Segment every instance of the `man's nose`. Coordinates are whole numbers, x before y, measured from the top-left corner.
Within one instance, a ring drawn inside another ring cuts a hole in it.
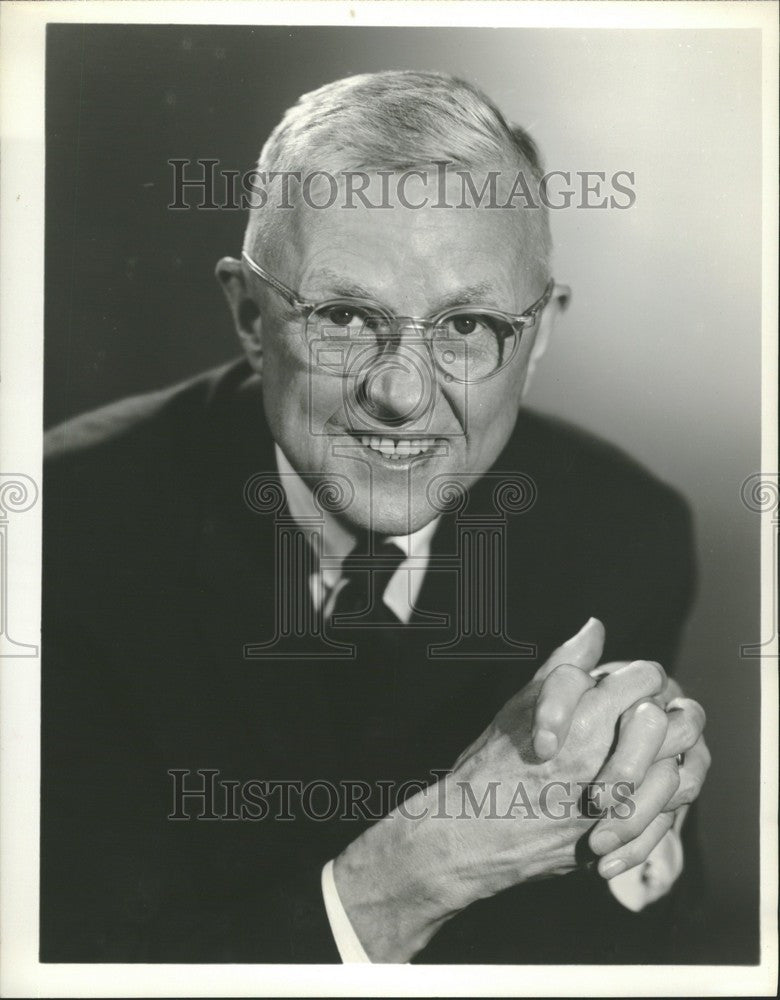
[[[429,360],[424,353],[407,348],[384,354],[377,358],[366,371],[358,388],[358,403],[371,419],[396,426],[413,422],[421,417],[430,406],[433,398],[434,377]]]

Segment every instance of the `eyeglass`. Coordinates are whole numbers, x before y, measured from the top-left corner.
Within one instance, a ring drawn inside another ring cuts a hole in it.
[[[509,363],[517,350],[523,332],[534,324],[556,289],[568,298],[569,290],[550,280],[540,298],[521,314],[510,314],[488,307],[473,305],[450,307],[428,318],[398,317],[371,300],[351,297],[332,298],[319,303],[304,303],[295,292],[256,263],[245,250],[241,257],[253,272],[286,300],[304,319],[304,339],[308,347],[312,366],[342,377],[348,376],[372,363],[392,345],[399,343],[402,330],[413,330],[420,343],[426,345],[432,359],[447,381],[477,383],[494,375]]]

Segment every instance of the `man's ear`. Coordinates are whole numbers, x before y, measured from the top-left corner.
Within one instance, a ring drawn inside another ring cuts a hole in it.
[[[523,392],[527,392],[529,384],[538,364],[546,350],[557,320],[561,313],[567,308],[571,293],[567,286],[555,285],[552,296],[543,311],[539,319],[539,327],[536,333],[534,344],[530,354]]]
[[[215,271],[216,277],[224,292],[233,320],[235,328],[249,362],[259,375],[262,371],[262,321],[260,309],[249,293],[244,272],[241,263],[234,258],[224,257],[218,261]]]

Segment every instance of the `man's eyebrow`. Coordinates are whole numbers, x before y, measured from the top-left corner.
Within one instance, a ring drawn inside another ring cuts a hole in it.
[[[484,281],[460,288],[436,302],[430,312],[432,314],[454,307],[485,302],[495,294],[495,286],[489,281]],[[383,304],[380,296],[374,291],[326,268],[317,271],[313,276],[326,283],[328,295],[368,299]]]
[[[376,294],[362,285],[327,268],[321,268],[313,273],[312,279],[321,283],[327,290],[326,295],[337,297],[341,296],[354,298],[377,299]]]
[[[491,282],[485,281],[458,289],[458,291],[446,296],[437,303],[433,312],[440,312],[446,309],[469,304],[480,304],[487,301],[490,297],[495,295],[495,287]]]

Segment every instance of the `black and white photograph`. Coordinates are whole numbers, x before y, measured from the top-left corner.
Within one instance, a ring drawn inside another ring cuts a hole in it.
[[[4,996],[455,995],[775,995],[777,982],[777,193],[777,4],[773,3],[85,3],[10,3],[0,14],[3,174],[0,507]]]

